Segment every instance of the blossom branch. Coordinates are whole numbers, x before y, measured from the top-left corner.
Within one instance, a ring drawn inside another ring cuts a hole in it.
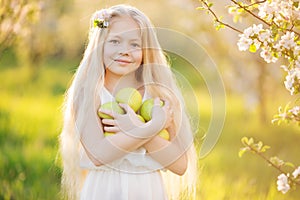
[[[238,2],[234,0],[229,0],[232,2],[240,8],[241,8],[251,15],[255,18],[269,26],[273,25],[269,23],[253,13],[253,12],[248,9],[249,6],[250,8],[250,5],[244,6],[239,3]],[[278,27],[276,24],[275,25]]]
[[[261,0],[263,1],[258,1],[248,5],[245,7],[252,7],[252,6],[260,4],[266,2],[266,0]]]
[[[270,23],[261,18],[255,14],[251,11],[252,10],[247,9],[253,5],[260,4],[260,3],[264,3],[265,1],[266,0],[258,2],[245,6],[242,5],[238,2],[234,0],[229,0],[240,8],[244,10],[249,14],[253,16],[255,18],[264,23],[270,27],[273,25],[275,25],[278,29],[282,29],[278,24],[274,23]],[[299,33],[294,30],[293,29],[294,26],[293,26],[290,28],[286,30],[293,31],[296,35],[300,36],[300,33]],[[285,32],[284,30],[283,32]]]
[[[240,157],[245,151],[249,151],[254,153],[258,155],[269,164],[273,167],[279,171],[283,174],[287,174],[288,173],[283,170],[282,170],[280,166],[284,164],[286,164],[282,161],[281,165],[277,165],[277,164],[273,162],[263,154],[266,150],[267,149],[271,147],[262,144],[262,142],[254,143],[253,139],[251,138],[249,139],[245,137],[241,139],[243,144],[246,148],[242,148],[240,152]],[[292,183],[296,185],[300,185],[300,182],[295,179],[297,178],[288,177],[288,178]]]
[[[200,2],[201,2],[205,5],[205,9],[214,17],[214,21],[227,27],[237,32],[242,34],[243,32],[234,27],[229,24],[225,23],[226,22],[221,21],[214,11],[212,10],[210,5],[204,0],[200,0]]]

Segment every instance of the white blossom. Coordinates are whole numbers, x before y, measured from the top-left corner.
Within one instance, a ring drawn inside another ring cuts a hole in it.
[[[243,33],[244,34],[239,34],[240,39],[239,40],[237,44],[239,48],[240,51],[245,51],[249,49],[250,45],[254,44],[257,50],[258,49],[259,49],[261,45],[262,41],[258,40],[257,37],[262,33],[260,32],[264,32],[263,29],[263,25],[261,24],[258,25],[254,24],[252,26],[245,29]],[[266,36],[262,35],[261,37],[263,38]]]
[[[281,38],[279,42],[279,45],[285,48],[286,49],[291,49],[295,47],[296,46],[295,39],[295,33],[293,32],[287,32],[285,35],[281,36]]]
[[[280,24],[285,21],[289,21],[295,16],[295,12],[297,15],[298,13],[293,10],[293,1],[291,0],[284,0],[286,1],[278,0],[274,0],[272,1],[266,1],[263,3],[258,7],[258,16],[268,22],[270,22],[274,21],[277,25],[282,25]]]
[[[294,178],[297,178],[300,173],[300,165],[297,169],[296,168],[292,174]],[[298,109],[298,113],[300,113],[300,106],[295,106],[299,108],[296,109]]]
[[[258,37],[261,42],[267,41],[268,42],[272,42],[273,40],[271,38],[271,33],[269,29],[265,30],[264,30],[259,33]]]
[[[255,39],[254,38],[253,42],[257,50],[258,49],[259,49],[261,45],[261,42],[259,40]]]
[[[275,57],[272,55],[272,52],[270,47],[269,47],[266,47],[262,48],[262,49],[260,53],[260,55],[263,59],[264,57],[264,60],[268,63],[272,63],[270,62],[274,63],[279,59]]]
[[[244,34],[240,34],[240,36],[239,34],[240,38],[237,44],[240,51],[244,51],[248,50],[250,46],[253,42],[253,40],[244,36]]]
[[[273,18],[273,14],[275,11],[274,7],[267,1],[266,2],[262,4],[257,8],[259,9],[258,16],[268,21],[269,21]]]
[[[247,38],[248,38],[255,35],[255,34],[259,34],[259,32],[263,29],[263,25],[261,24],[258,25],[254,24],[253,25],[247,28],[243,31],[244,36]]]
[[[294,56],[298,56],[298,59],[300,59],[300,45],[299,44],[295,46],[293,52],[294,50]]]
[[[284,82],[286,89],[289,90],[291,95],[296,94],[298,91],[295,90],[295,86],[297,86],[297,84],[300,84],[300,68],[294,68],[290,70],[288,70],[288,75],[286,76],[286,80]]]
[[[293,8],[293,1],[287,0],[285,1],[279,1],[277,7],[278,5],[279,11],[276,16],[279,20],[284,20],[289,21],[291,18],[291,16]]]
[[[277,190],[282,192],[284,194],[289,191],[290,187],[290,185],[288,183],[288,177],[284,174],[283,173],[278,176],[277,185]]]
[[[290,111],[293,115],[297,115],[296,116],[300,114],[300,106],[296,106],[289,110],[289,113]],[[300,166],[294,171],[293,176],[295,172],[297,174],[296,177],[300,172]]]

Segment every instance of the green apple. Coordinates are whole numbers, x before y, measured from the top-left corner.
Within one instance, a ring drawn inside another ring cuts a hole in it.
[[[117,133],[111,132],[104,132],[104,136],[106,137],[107,136],[115,135]]]
[[[165,129],[161,130],[158,134],[158,135],[166,140],[170,140],[170,136],[168,131]]]
[[[142,97],[140,93],[134,88],[127,87],[120,90],[116,93],[115,98],[118,103],[123,103],[128,104],[136,113],[140,107],[142,103]]]
[[[145,122],[145,120],[142,116],[138,114],[137,117],[143,122]]]
[[[98,116],[101,118],[110,119],[114,119],[111,116],[101,112],[100,109],[107,110],[111,110],[113,112],[120,114],[124,114],[125,112],[121,106],[120,108],[120,106],[117,102],[113,101],[112,102],[108,102],[101,105],[98,111]]]
[[[144,121],[148,121],[151,120],[152,116],[152,110],[154,103],[154,99],[152,98],[145,100],[142,105],[140,109],[140,115],[146,120]],[[160,105],[162,106],[163,105],[163,101],[160,101]]]

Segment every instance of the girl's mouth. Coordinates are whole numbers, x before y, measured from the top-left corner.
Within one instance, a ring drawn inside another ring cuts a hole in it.
[[[115,59],[115,62],[120,63],[118,64],[124,65],[132,63],[132,61],[123,59]]]

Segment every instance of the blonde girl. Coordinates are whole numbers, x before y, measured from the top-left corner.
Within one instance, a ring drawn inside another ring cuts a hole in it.
[[[127,5],[117,5],[107,9],[99,10],[92,15],[88,43],[82,60],[75,74],[71,85],[67,92],[64,107],[64,123],[60,138],[60,147],[63,164],[62,183],[63,193],[67,199],[96,200],[151,200],[184,199],[195,194],[196,164],[197,160],[195,154],[193,143],[193,136],[187,115],[184,110],[184,103],[166,58],[159,44],[155,34],[155,30],[147,16],[137,9]],[[100,119],[97,115],[98,110],[101,105],[109,101],[113,101],[117,91],[126,87],[136,88],[142,95],[144,100],[151,98],[155,98],[152,113],[152,119],[145,123],[141,122],[134,111],[127,104],[119,104],[127,113],[120,115],[104,109],[100,111],[110,115],[114,119]],[[167,129],[171,137],[169,141],[157,135],[163,129]],[[111,136],[104,136],[104,132],[114,132]],[[165,103],[161,107],[161,102]]]

